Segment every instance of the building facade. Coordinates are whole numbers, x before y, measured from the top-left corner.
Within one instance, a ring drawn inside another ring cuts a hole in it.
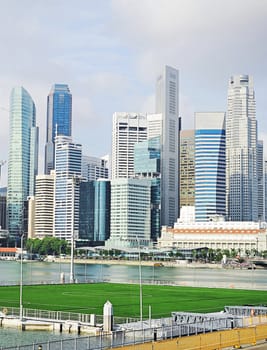
[[[110,213],[111,189],[111,185],[110,181],[102,179],[97,179],[99,180],[94,181],[95,189],[95,198],[94,221],[94,242],[102,242],[106,240],[110,237]]]
[[[134,147],[135,143],[141,142],[147,140],[147,120],[146,116],[141,114],[135,113],[118,113],[118,112],[113,115],[112,143],[112,179],[121,178],[129,178],[134,176]]]
[[[265,189],[264,168],[264,152],[263,141],[259,139],[257,147],[257,166],[258,186],[258,213],[259,221],[264,221],[266,220],[265,213]]]
[[[75,240],[78,239],[79,227],[79,214],[80,192],[81,168],[82,148],[80,144],[73,143],[71,137],[63,136],[57,136],[55,140],[55,173],[54,212],[54,221],[53,234],[55,237],[69,241],[71,241],[73,236]]]
[[[7,192],[7,188],[6,187],[4,188],[0,188],[0,229],[6,230],[5,229],[7,228],[6,219],[7,214],[6,207]]]
[[[156,241],[160,235],[161,229],[161,187],[160,168],[161,160],[160,156],[161,148],[160,135],[149,139],[140,143],[135,144],[134,155],[134,165],[135,177],[139,179],[150,179],[151,183],[151,232],[150,236],[151,240]]]
[[[142,245],[148,245],[150,241],[150,235],[151,221],[150,222],[151,185],[150,180],[142,179],[124,178],[126,179],[115,179],[111,181],[111,215],[110,238],[106,243],[107,246],[116,247],[122,247]]]
[[[10,121],[9,144],[8,177],[7,206],[7,218],[9,234],[11,239],[16,239],[27,230],[25,226],[25,205],[28,197],[34,195],[35,189],[35,179],[38,169],[38,129],[36,126],[36,116],[35,105],[29,93],[22,87],[16,87],[11,91],[10,106]]]
[[[64,84],[54,84],[47,98],[47,125],[46,134],[45,157],[45,174],[50,174],[50,171],[55,168],[55,139],[56,135],[72,136],[72,96],[69,89],[68,85]]]
[[[225,112],[199,112],[195,114],[195,221],[209,221],[215,215],[220,215],[225,216],[226,210],[226,197],[225,193],[226,189],[225,168]]]
[[[162,127],[161,142],[162,146],[161,153],[161,221],[162,225],[173,225],[179,215],[179,193],[178,189],[179,177],[179,168],[178,164],[179,156],[179,132],[180,128],[179,111],[179,100],[178,96],[179,92],[179,79],[178,70],[166,65],[162,73],[158,78],[156,84],[156,114],[162,114]]]
[[[85,181],[89,181],[96,180],[100,178],[107,179],[109,178],[109,174],[108,161],[107,157],[101,157],[101,158],[89,156],[82,156],[82,177]]]
[[[253,81],[252,77],[247,75],[239,75],[237,76],[232,76],[229,81],[228,94],[228,110],[226,120],[226,183],[227,205],[227,211],[228,219],[234,221],[257,221],[259,218],[257,161],[257,128],[255,100]]]
[[[53,236],[53,230],[54,208],[54,196],[55,176],[55,172],[52,170],[50,175],[44,174],[46,175],[38,175],[36,178],[35,208],[35,227],[34,236],[37,238],[43,238],[47,236]]]
[[[195,130],[182,130],[180,134],[180,173],[179,171],[180,179],[180,188],[179,186],[180,194],[180,208],[184,206],[195,206]]]

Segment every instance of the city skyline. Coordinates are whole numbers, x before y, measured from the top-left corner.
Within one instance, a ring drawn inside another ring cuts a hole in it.
[[[155,80],[165,64],[176,67],[180,73],[180,115],[182,119],[182,129],[192,129],[194,112],[199,111],[227,110],[227,86],[230,75],[248,74],[253,76],[257,103],[256,114],[259,125],[259,139],[265,140],[267,121],[265,121],[267,78],[267,68],[265,64],[267,49],[264,44],[265,22],[267,15],[267,2],[250,0],[230,2],[221,0],[216,3],[216,8],[211,0],[167,1],[143,1],[141,5],[128,0],[100,1],[90,6],[78,0],[75,4],[49,1],[37,3],[31,0],[27,0],[26,5],[14,0],[2,6],[2,20],[0,25],[2,40],[2,55],[0,91],[0,112],[2,124],[0,132],[0,159],[8,160],[7,152],[8,146],[9,95],[13,87],[21,85],[30,93],[36,105],[37,124],[40,128],[39,163],[39,173],[43,173],[43,166],[46,124],[46,96],[52,84],[59,83],[68,84],[73,96],[73,139],[83,145],[84,155],[101,156],[111,152],[112,114],[116,112],[155,113]],[[3,175],[1,185],[6,185],[7,163],[2,168]]]

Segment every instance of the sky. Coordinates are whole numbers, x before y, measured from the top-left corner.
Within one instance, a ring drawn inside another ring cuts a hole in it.
[[[180,115],[182,119],[182,129],[194,128],[194,111],[227,111],[227,89],[230,76],[237,74],[248,74],[253,76],[255,89],[259,138],[267,141],[267,47],[266,42],[267,20],[267,0],[84,0],[0,0],[0,40],[1,45],[0,68],[0,160],[8,160],[9,108],[9,97],[13,87],[22,86],[30,93],[36,105],[37,123],[40,129],[39,158],[39,173],[43,174],[43,166],[46,120],[46,104],[47,96],[54,83],[65,83],[69,85],[73,100],[73,141],[83,145],[83,154],[93,156],[103,156],[111,152],[112,114],[117,111],[152,113],[155,111],[155,84],[157,76],[162,72],[164,65],[169,65],[179,69],[179,81]],[[6,185],[7,163],[2,168],[1,186]]]

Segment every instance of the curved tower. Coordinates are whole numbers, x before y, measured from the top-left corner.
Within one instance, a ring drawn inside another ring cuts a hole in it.
[[[34,195],[35,185],[35,178],[38,168],[38,129],[36,126],[36,116],[35,105],[29,93],[22,87],[16,87],[11,91],[10,106],[10,122],[9,145],[8,176],[7,205],[7,218],[9,234],[11,238],[16,238],[25,231],[26,203],[28,196]]]

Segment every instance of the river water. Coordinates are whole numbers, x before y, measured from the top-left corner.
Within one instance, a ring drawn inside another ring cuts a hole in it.
[[[79,282],[101,281],[131,283],[140,283],[140,276],[143,283],[165,283],[183,286],[247,289],[267,290],[267,270],[262,269],[250,270],[212,268],[198,267],[185,267],[181,266],[169,267],[114,265],[102,264],[75,264],[74,269],[75,279]],[[62,273],[68,283],[70,276],[70,264],[63,261],[59,263],[41,262],[31,262],[23,263],[22,268],[23,284],[46,283],[60,283]],[[54,340],[70,336],[67,334],[56,334],[48,332],[22,332],[12,329],[5,329],[0,327],[0,346],[4,347],[25,344],[29,344],[38,341]],[[20,262],[12,261],[0,261],[0,285],[20,284],[21,268]]]

